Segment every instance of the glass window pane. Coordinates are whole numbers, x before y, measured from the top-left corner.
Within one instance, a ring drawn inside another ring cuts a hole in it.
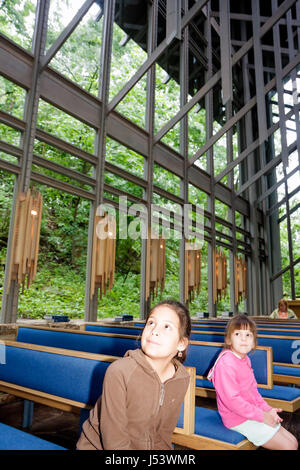
[[[10,0],[8,1],[2,1],[0,11],[0,32],[27,50],[31,50],[34,31],[35,19],[37,0]]]

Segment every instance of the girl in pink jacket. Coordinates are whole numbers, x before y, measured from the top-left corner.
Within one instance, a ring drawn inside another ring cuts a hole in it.
[[[257,446],[262,446],[268,449],[277,450],[296,450],[298,446],[297,439],[280,424],[282,420],[277,413],[283,410],[270,407],[259,393],[250,360],[247,354],[256,347],[257,339],[256,326],[255,322],[245,315],[239,314],[229,321],[226,329],[224,350],[220,354],[215,364],[208,374],[208,378],[213,382],[216,392],[218,410],[221,416],[223,423],[226,427],[241,433]]]

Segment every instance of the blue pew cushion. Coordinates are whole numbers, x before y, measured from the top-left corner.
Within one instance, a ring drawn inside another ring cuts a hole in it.
[[[300,389],[292,387],[276,385],[273,385],[273,388],[271,389],[258,388],[258,390],[263,397],[266,398],[270,398],[288,401],[292,401],[298,398],[300,398]]]
[[[197,344],[189,344],[187,352],[187,357],[185,362],[185,366],[196,367],[196,375],[202,376],[206,377],[209,371],[213,366],[219,354],[222,350],[224,346]],[[249,356],[256,380],[258,384],[268,384],[267,354],[266,350],[258,349],[248,354]],[[210,385],[201,385],[205,387]]]
[[[30,388],[68,399],[73,400],[87,404],[94,405],[98,398],[102,392],[102,385],[103,379],[110,362],[98,361],[93,359],[85,358],[29,349],[8,345],[6,345],[6,364],[0,364],[0,380]]]
[[[235,445],[246,439],[243,435],[235,431],[233,431],[225,427],[221,419],[219,412],[216,410],[195,406],[195,429],[194,434],[205,437]],[[184,414],[183,411],[184,409],[182,405],[181,409],[177,427],[183,428],[183,418]]]
[[[133,328],[121,326],[98,325],[91,325],[87,324],[86,327],[86,331],[90,331],[106,333],[129,335],[140,336],[142,333],[142,328]]]
[[[0,450],[37,450],[68,450],[63,447],[45,440],[33,435],[2,423],[0,423]]]
[[[196,377],[196,387],[206,388],[210,388],[210,389],[214,390],[214,387],[212,382],[207,379],[200,379]]]
[[[300,368],[298,367],[285,366],[273,365],[273,373],[276,374],[292,376],[296,377],[300,377]]]
[[[224,334],[220,333],[220,334],[212,332],[207,333],[199,332],[201,331],[197,332],[192,330],[191,334],[190,335],[190,340],[198,341],[211,342],[215,342],[224,343]]]
[[[195,434],[222,441],[228,443],[236,445],[242,441],[245,440],[245,436],[235,431],[233,431],[225,427],[217,410],[209,409],[204,408],[196,406],[195,409]]]
[[[196,375],[207,376],[208,372],[215,362],[219,354],[223,350],[222,346],[189,344],[187,351],[187,357],[185,361],[184,365],[194,367],[196,368]]]
[[[291,339],[287,338],[258,337],[258,345],[267,346],[271,346],[273,350],[273,362],[279,362],[288,364],[292,364],[293,362],[292,358],[295,351],[295,341],[299,341],[294,338]]]
[[[134,338],[126,338],[103,336],[66,331],[46,330],[33,328],[19,327],[16,341],[21,342],[61,348],[94,353],[111,355],[123,357],[126,352],[131,349],[138,349],[140,344],[138,340]]]

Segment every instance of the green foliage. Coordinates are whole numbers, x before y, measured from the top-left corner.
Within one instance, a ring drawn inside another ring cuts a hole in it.
[[[29,50],[31,49],[32,35],[33,37],[34,18],[36,6],[36,1],[28,0],[2,0],[0,7],[0,31],[17,43],[23,47]]]
[[[63,313],[72,318],[82,318],[84,314],[85,276],[90,204],[87,200],[41,185],[36,185],[43,195],[43,210],[38,271],[34,284],[19,297],[19,315],[25,318],[41,318],[46,314]],[[96,2],[88,13],[52,60],[50,66],[93,95],[98,96],[100,53],[102,37],[102,20],[96,22],[97,8]],[[117,239],[116,260],[116,276],[113,288],[99,301],[98,314],[102,317],[113,317],[127,312],[139,316],[141,239]],[[38,127],[93,155],[96,153],[96,134],[93,128],[40,99],[38,111]],[[36,0],[0,0],[0,31],[27,50],[31,50]],[[109,101],[115,96],[146,59],[147,55],[131,40],[123,47],[124,32],[114,23]],[[167,80],[166,71],[155,65],[155,112],[154,123],[155,133],[179,111],[180,93],[178,84],[173,80]],[[2,268],[0,272],[0,295],[2,290],[6,249],[15,176],[0,171],[0,260]],[[144,179],[144,157],[107,136],[106,161]],[[146,74],[117,106],[117,111],[140,127],[146,127]],[[36,140],[34,144],[34,153],[86,176],[93,176],[93,166],[86,161]],[[76,12],[71,0],[51,0],[46,45],[47,51]],[[154,302],[166,298],[179,298],[179,241],[172,238],[166,244],[166,280],[165,289]],[[0,75],[0,109],[19,118],[23,118],[26,92]],[[188,114],[189,128],[189,157],[193,156],[206,141],[205,122],[205,110],[196,107]],[[201,293],[190,305],[191,314],[201,310],[207,311],[207,268],[208,262],[207,243],[203,243],[202,253]],[[178,177],[155,164],[153,178],[154,184],[176,195],[180,195],[180,182]],[[142,188],[106,170],[104,177],[105,183],[138,197],[142,197]],[[216,175],[226,164],[226,141],[225,137],[214,146]],[[0,140],[20,146],[20,133],[9,127],[0,125]],[[36,166],[34,170],[86,190],[91,188],[76,180]],[[165,143],[179,152],[180,122],[162,138]],[[189,184],[189,201],[207,209],[207,195]],[[216,202],[216,215],[228,220],[228,208],[223,204]],[[170,210],[176,206],[171,201],[154,195],[155,202]],[[218,305],[218,310],[229,310],[229,291]],[[282,235],[282,256],[284,261],[288,254],[288,240]],[[299,233],[299,218],[294,218],[294,234]],[[204,154],[200,163],[201,168],[206,169],[206,159]],[[1,158],[16,162],[14,157],[1,154]],[[296,281],[300,286],[300,271],[296,269]],[[237,153],[236,135],[234,137],[234,152]],[[117,198],[107,191],[104,197]],[[215,123],[215,132],[219,129]]]

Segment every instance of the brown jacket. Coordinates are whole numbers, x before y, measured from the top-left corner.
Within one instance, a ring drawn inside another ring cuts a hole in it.
[[[95,406],[91,411],[88,419],[84,422],[81,435],[77,444],[77,450],[138,450],[155,449],[160,450],[171,449],[171,441],[172,433],[177,423],[182,402],[189,384],[189,374],[180,362],[174,360],[176,371],[173,377],[162,384],[157,374],[149,364],[141,349],[128,351],[123,358],[114,362],[108,367],[103,384],[102,396],[98,400]]]

